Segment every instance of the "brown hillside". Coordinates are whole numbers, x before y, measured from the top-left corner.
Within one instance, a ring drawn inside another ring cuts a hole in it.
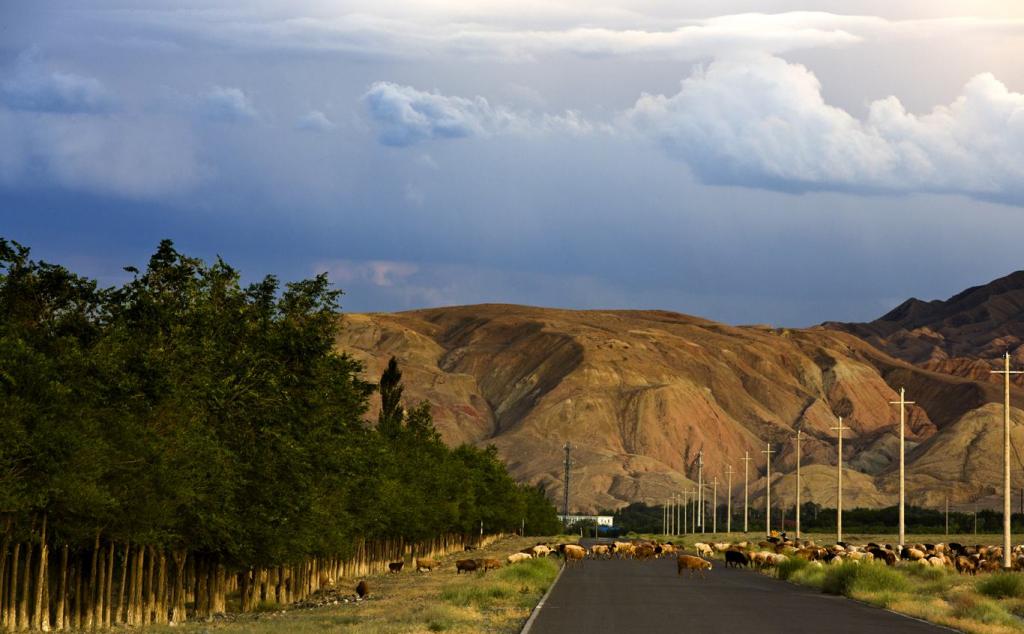
[[[1009,351],[1015,365],[1024,362],[1024,271],[1018,271],[987,284],[970,288],[946,300],[922,301],[913,297],[878,319],[867,323],[827,322],[825,327],[854,334],[893,356],[930,369],[982,381],[1001,382],[1001,378],[989,374],[1004,353]],[[1018,385],[1024,385],[1024,375],[1013,378]]]
[[[999,399],[999,386],[919,368],[889,356],[850,334],[823,328],[798,330],[729,326],[694,317],[662,311],[575,311],[503,305],[479,305],[423,310],[392,314],[346,315],[337,347],[366,362],[367,378],[376,378],[391,354],[400,360],[410,404],[423,399],[432,402],[438,428],[447,443],[495,444],[517,479],[544,484],[554,499],[561,499],[562,445],[569,440],[575,448],[571,507],[579,512],[618,507],[634,501],[657,503],[693,484],[697,454],[703,448],[706,477],[724,481],[726,464],[734,466],[734,490],[742,494],[743,452],[750,453],[752,490],[763,487],[765,443],[774,443],[773,476],[784,477],[795,465],[793,431],[800,425],[808,436],[803,446],[804,463],[821,465],[809,470],[805,488],[822,503],[834,496],[835,433],[831,429],[840,414],[849,427],[845,444],[854,504],[881,505],[892,503],[884,489],[895,457],[895,388],[905,384],[909,398],[918,402],[910,411],[908,438],[922,446],[914,452],[928,465],[914,486],[953,488],[954,482],[941,480],[953,466],[932,468],[930,449],[946,439],[958,447],[970,436],[968,416],[986,420],[996,415],[981,406]],[[955,492],[959,499],[980,492],[985,483],[975,483]]]

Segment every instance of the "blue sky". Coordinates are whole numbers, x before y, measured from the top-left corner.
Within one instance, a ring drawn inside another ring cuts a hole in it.
[[[345,292],[345,310],[374,311],[481,302],[508,302],[584,308],[664,308],[731,322],[801,326],[828,320],[870,320],[910,296],[939,298],[1024,267],[1017,250],[1024,225],[1024,10],[1015,2],[781,2],[451,2],[155,2],[7,2],[0,9],[0,234],[31,245],[36,255],[113,283],[123,279],[122,266],[142,263],[162,237],[172,238],[187,252],[208,258],[221,255],[251,278],[272,272],[288,280],[326,271]]]

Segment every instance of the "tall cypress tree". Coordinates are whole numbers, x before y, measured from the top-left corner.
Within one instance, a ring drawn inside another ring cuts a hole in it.
[[[402,428],[404,416],[401,403],[403,388],[401,380],[402,375],[395,357],[391,357],[386,370],[381,377],[379,385],[379,390],[381,397],[381,408],[378,420],[378,428],[381,434],[392,439],[397,436]]]

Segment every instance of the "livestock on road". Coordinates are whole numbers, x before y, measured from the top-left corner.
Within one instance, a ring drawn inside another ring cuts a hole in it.
[[[712,566],[711,562],[699,557],[688,555],[680,555],[677,559],[677,575],[681,575],[684,570],[689,570],[691,577],[694,571],[699,571],[703,577],[705,570],[711,570]]]

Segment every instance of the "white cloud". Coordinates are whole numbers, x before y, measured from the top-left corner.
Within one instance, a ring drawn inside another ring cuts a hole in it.
[[[368,283],[378,287],[393,287],[414,275],[419,271],[419,267],[415,264],[408,262],[388,260],[336,260],[329,262],[317,264],[316,268],[321,271],[327,271],[333,282],[346,284],[357,283]]]
[[[20,55],[10,75],[0,81],[0,103],[11,109],[31,111],[72,113],[79,112],[101,112],[109,109],[113,103],[113,97],[99,80],[71,73],[49,70],[36,61],[36,52],[31,50]]]
[[[257,118],[257,112],[245,92],[238,88],[232,87],[215,86],[201,98],[198,105],[199,111],[203,116],[213,120],[231,122],[251,120]]]
[[[403,147],[434,139],[485,138],[503,134],[517,134],[521,135],[555,133],[578,135],[590,134],[598,129],[609,131],[608,126],[595,126],[584,118],[579,112],[571,110],[558,114],[545,114],[537,116],[529,112],[520,112],[492,104],[482,96],[470,97],[450,96],[387,82],[376,82],[363,97],[363,103],[377,131],[378,140],[385,145]]]
[[[319,131],[327,131],[335,128],[336,126],[323,112],[316,110],[311,110],[296,121],[295,127],[300,130]]]
[[[1022,200],[1024,171],[1024,95],[1010,91],[991,75],[980,75],[969,81],[955,102],[922,115],[909,114],[895,96],[870,103],[869,114],[864,121],[824,101],[818,79],[805,67],[766,55],[749,55],[714,61],[681,82],[681,90],[672,96],[643,94],[623,120],[636,131],[657,141],[671,156],[685,161],[704,182],[803,191],[810,189],[955,192],[985,198]]]
[[[386,82],[376,82],[363,97],[363,101],[378,131],[378,139],[385,145],[406,146],[430,139],[447,138],[484,137],[499,133],[519,125],[519,117],[507,109],[493,107],[484,97],[467,98],[417,90],[412,87]]]

